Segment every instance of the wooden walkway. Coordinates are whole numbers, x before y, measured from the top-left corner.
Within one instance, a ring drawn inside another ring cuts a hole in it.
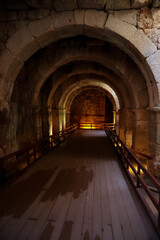
[[[19,178],[7,183],[0,191],[0,240],[113,240],[158,240],[158,238],[132,188],[127,181],[124,176],[119,165],[117,156],[111,144],[104,131],[93,130],[91,131],[85,130],[78,132],[51,152],[40,159],[34,164],[22,175]]]

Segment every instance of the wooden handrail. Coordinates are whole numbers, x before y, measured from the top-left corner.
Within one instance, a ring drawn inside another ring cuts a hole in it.
[[[106,127],[109,127],[113,129],[114,131],[116,126],[116,125],[112,123],[100,122],[88,122],[82,123],[84,122],[80,123],[82,122],[79,123],[79,128],[82,129],[104,129],[105,131]]]
[[[78,128],[78,124],[75,124],[59,132],[56,137],[53,135],[46,137],[25,149],[19,150],[0,158],[0,182],[4,182],[6,178],[16,172],[21,168],[20,165],[22,164],[24,165],[23,169],[24,168],[28,167],[31,163],[40,158],[44,153],[49,151],[52,149],[65,139],[68,134]]]
[[[106,131],[107,135],[111,140],[117,151],[120,156],[121,162],[126,172],[134,187],[143,203],[152,222],[156,230],[160,237],[160,184],[157,180],[143,165],[138,158],[134,155],[133,150],[128,149],[124,143],[120,140],[118,135],[117,135],[109,128],[107,128]],[[140,190],[142,187],[146,193],[156,209],[158,214],[158,219],[152,211],[148,203],[145,199],[141,191]],[[151,190],[152,188],[145,183],[143,176],[142,178],[142,173],[154,186],[156,191],[159,195],[159,199],[156,198],[154,194]],[[148,157],[149,161],[152,158],[145,154],[142,154],[142,156]],[[132,169],[134,176],[132,176],[131,172],[130,174],[129,167]],[[134,164],[136,164],[137,168],[134,167]],[[135,151],[135,153],[140,153],[136,151]]]

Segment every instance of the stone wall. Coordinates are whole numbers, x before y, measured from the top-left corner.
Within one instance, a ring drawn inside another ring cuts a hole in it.
[[[103,122],[105,122],[105,94],[100,91],[96,90],[86,90],[88,91],[84,91],[75,98],[72,104],[71,109],[71,123],[79,122],[84,123]]]

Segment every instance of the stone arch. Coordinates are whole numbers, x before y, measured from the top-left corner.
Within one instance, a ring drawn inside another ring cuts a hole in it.
[[[9,38],[6,44],[6,48],[4,48],[1,57],[1,64],[0,68],[2,71],[2,77],[1,86],[3,99],[9,100],[11,95],[15,79],[26,60],[37,51],[51,43],[63,38],[79,35],[83,35],[101,39],[115,43],[118,46],[126,52],[139,66],[146,80],[149,94],[152,102],[151,106],[156,106],[159,102],[158,87],[156,83],[159,79],[159,68],[158,64],[155,64],[156,60],[160,58],[160,51],[158,51],[155,45],[151,40],[135,27],[130,24],[118,19],[110,13],[109,17],[105,11],[89,10],[80,10],[60,12],[54,12],[46,18],[39,20],[33,21],[28,24],[23,23],[17,32]],[[8,87],[4,82],[8,81]],[[5,60],[9,58],[9,62]]]
[[[68,125],[67,122],[68,117],[67,116],[68,112],[70,115],[70,111],[71,105],[74,100],[79,93],[89,88],[93,88],[93,87],[99,90],[101,90],[102,89],[109,97],[113,105],[114,109],[115,112],[119,110],[120,109],[120,105],[119,100],[116,94],[112,88],[105,83],[98,81],[94,81],[90,79],[84,79],[86,80],[81,80],[78,85],[75,83],[73,84],[65,91],[60,100],[58,108],[60,112],[59,113],[59,121],[60,131]]]
[[[64,93],[61,99],[60,100],[59,104],[59,108],[64,109],[66,109],[69,99],[72,102],[74,98],[75,96],[73,95],[75,91],[76,91],[82,88],[92,86],[100,88],[104,90],[106,91],[104,92],[109,92],[112,97],[114,100],[114,106],[116,111],[116,109],[119,110],[120,108],[120,103],[118,98],[114,90],[109,86],[105,83],[100,82],[87,79],[79,81],[79,83],[78,87],[76,83],[71,85]],[[72,98],[73,96],[73,99]]]
[[[1,78],[2,79],[0,88],[1,90],[1,101],[10,101],[15,80],[20,70],[26,61],[35,53],[49,44],[64,38],[80,35],[97,38],[114,44],[124,51],[127,55],[131,57],[138,66],[144,76],[147,87],[147,92],[149,96],[149,108],[157,107],[159,103],[159,85],[155,82],[159,80],[159,63],[156,62],[160,57],[160,51],[158,51],[155,45],[150,39],[134,26],[119,19],[110,12],[109,17],[106,12],[102,11],[90,10],[80,10],[60,12],[53,12],[50,16],[40,20],[32,21],[28,24],[23,22],[17,32],[9,38],[2,52],[0,67],[2,73]],[[3,103],[2,107],[8,105]],[[47,75],[51,74],[54,69]]]

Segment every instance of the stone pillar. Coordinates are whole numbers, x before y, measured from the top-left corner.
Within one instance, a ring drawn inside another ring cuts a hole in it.
[[[134,109],[133,112],[134,112],[133,125],[133,148],[134,148],[138,151],[148,154],[149,154],[149,133],[148,128],[149,130],[149,124],[148,111],[144,109]]]
[[[18,130],[17,125],[18,127],[18,111],[17,106],[15,103],[9,102],[4,100],[3,102],[1,99],[0,104],[0,157],[2,157],[6,155],[16,151],[19,150],[19,144],[17,138],[17,134]]]
[[[126,143],[127,147],[132,148],[133,131],[133,114],[132,109],[125,109],[125,145]]]
[[[66,127],[69,127],[70,125],[70,114],[71,112],[70,111],[66,111]]]
[[[113,117],[114,115],[115,117],[116,130],[116,134],[119,135],[120,134],[119,129],[119,111],[115,110],[114,113]],[[113,122],[114,124],[114,121]]]
[[[59,110],[56,108],[52,108],[52,133],[55,134],[53,133],[58,133],[59,131]]]
[[[60,131],[66,128],[66,109],[59,109],[59,129]]]
[[[149,161],[148,168],[151,173],[156,176],[160,177],[160,107],[156,107],[158,108],[154,108],[150,110],[149,111],[149,141],[150,151],[153,158],[153,161]]]
[[[125,122],[124,109],[120,109],[119,112],[119,136],[121,140],[125,143],[125,123],[124,125]]]

